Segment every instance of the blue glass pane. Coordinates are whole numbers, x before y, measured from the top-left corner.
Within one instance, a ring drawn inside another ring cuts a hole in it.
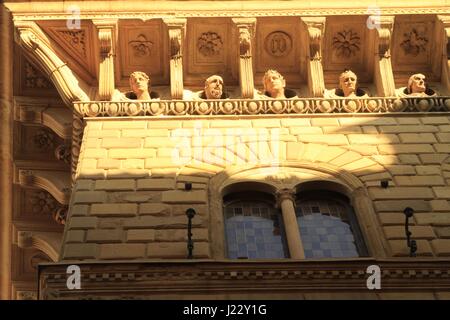
[[[342,220],[347,220],[347,212],[345,212],[345,207],[331,200],[323,200],[321,201],[306,201],[298,203],[296,208],[298,226],[300,226],[300,233],[305,253],[305,258],[346,258],[359,256],[352,231],[349,225]]]
[[[271,219],[270,214],[273,209],[263,203],[251,202],[239,202],[232,205],[233,209],[227,207],[225,211],[225,232],[227,243],[228,257],[233,259],[240,258],[248,258],[252,259],[265,258],[287,258],[284,245],[278,222]],[[278,219],[277,215],[273,215],[274,219]]]

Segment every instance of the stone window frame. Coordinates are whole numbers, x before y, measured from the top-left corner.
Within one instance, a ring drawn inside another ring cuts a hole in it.
[[[288,192],[294,195],[303,190],[307,181],[310,188],[313,184],[323,190],[335,191],[344,195],[350,200],[350,204],[353,208],[368,252],[368,257],[376,258],[388,258],[388,245],[367,190],[363,183],[354,175],[338,167],[327,164],[308,163],[297,161],[283,161],[275,167],[271,165],[245,166],[233,166],[226,169],[211,178],[209,190],[210,201],[209,206],[210,217],[209,222],[211,258],[217,260],[226,259],[223,205],[223,198],[227,193],[243,191],[251,186],[254,190],[268,192],[280,199],[282,194]],[[302,245],[297,252],[293,254],[291,245],[289,247],[290,259],[305,260]],[[271,179],[273,173],[290,174],[289,178]],[[285,226],[289,224],[283,216]],[[282,206],[279,200],[278,205]],[[360,257],[366,259],[367,257]]]

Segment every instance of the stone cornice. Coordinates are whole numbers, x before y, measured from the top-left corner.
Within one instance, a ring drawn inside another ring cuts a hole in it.
[[[111,102],[104,101],[74,102],[74,108],[82,117],[144,116],[181,115],[239,115],[276,114],[303,114],[346,113],[370,113],[409,112],[450,112],[450,97],[442,97],[426,97],[388,98],[378,97],[347,99],[339,98],[311,98],[264,100],[249,100],[237,99],[198,101],[174,100],[166,100]]]
[[[288,289],[292,292],[301,292],[307,290],[331,290],[336,291],[367,290],[366,281],[369,275],[366,271],[368,266],[375,265],[380,266],[382,291],[395,289],[410,290],[450,290],[450,259],[389,259],[379,260],[368,258],[351,260],[295,261],[291,260],[245,261],[188,261],[184,260],[122,263],[98,263],[76,262],[81,269],[81,290],[68,290],[66,286],[67,275],[66,268],[75,262],[48,264],[41,264],[39,267],[40,299],[76,298],[81,299],[99,299],[111,296],[130,296],[129,288],[139,287],[139,293],[134,293],[132,298],[151,296],[156,289],[172,293],[188,293],[213,292],[217,290],[224,292],[247,289],[257,293],[269,290],[274,293]]]
[[[133,1],[131,6],[129,1],[124,2],[98,1],[79,1],[75,3],[79,9],[79,18],[84,19],[99,19],[108,18],[131,19],[148,19],[178,17],[182,18],[197,17],[248,17],[271,16],[321,16],[344,15],[371,15],[368,11],[374,4],[373,0],[362,0],[357,3],[337,3],[333,2],[321,3],[318,9],[318,3],[307,1],[215,1],[212,6],[211,1],[190,1],[188,10],[185,1]],[[37,1],[33,4],[10,0],[6,2],[6,6],[13,14],[15,20],[57,19],[68,19],[73,18],[70,8],[70,3],[66,4],[59,1]],[[407,3],[399,0],[381,0],[376,3],[380,9],[382,15],[413,14],[445,14],[449,12],[450,6],[443,6],[442,0],[425,1],[412,0]],[[108,13],[103,9],[108,7]]]

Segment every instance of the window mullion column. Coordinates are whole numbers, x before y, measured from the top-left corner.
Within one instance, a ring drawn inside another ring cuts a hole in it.
[[[305,259],[305,256],[303,246],[300,235],[300,230],[297,221],[295,210],[295,191],[291,189],[283,189],[277,192],[278,207],[281,208],[284,225],[290,256],[291,258],[296,259]]]

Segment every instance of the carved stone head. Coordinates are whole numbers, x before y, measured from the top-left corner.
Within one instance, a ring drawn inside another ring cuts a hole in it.
[[[150,79],[146,73],[139,71],[137,71],[132,73],[131,72],[129,80],[130,82],[130,86],[133,92],[136,96],[138,101],[139,100],[150,100],[149,90],[150,84]]]
[[[223,84],[224,86],[223,78],[217,75],[213,75],[206,79],[205,84],[204,90],[206,98],[207,99],[221,99],[223,94]]]
[[[269,69],[264,75],[263,79],[263,83],[265,94],[273,98],[286,98],[285,93],[286,82],[282,75],[277,71],[272,69]]]
[[[344,97],[355,96],[356,96],[357,86],[357,75],[353,72],[350,70],[346,70],[340,75],[339,80],[339,86],[343,93]]]
[[[419,73],[417,74],[413,74],[410,78],[409,77],[407,89],[408,87],[408,94],[415,95],[425,95],[426,89],[426,84],[425,79],[426,79],[425,75]]]

